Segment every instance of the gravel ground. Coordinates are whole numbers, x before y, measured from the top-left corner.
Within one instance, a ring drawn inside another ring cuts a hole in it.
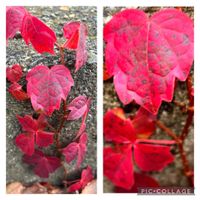
[[[32,14],[36,16],[48,25],[56,32],[57,38],[60,43],[64,41],[62,30],[63,25],[69,21],[76,21],[76,20],[84,22],[88,27],[88,32],[87,47],[89,56],[87,62],[83,68],[79,70],[76,74],[74,73],[75,53],[66,50],[65,53],[66,65],[71,71],[75,84],[71,91],[67,100],[68,103],[74,98],[80,95],[85,95],[92,98],[92,103],[88,118],[87,119],[87,127],[86,129],[89,137],[87,155],[81,167],[83,168],[88,165],[92,166],[94,174],[96,174],[96,102],[96,95],[97,91],[96,86],[96,77],[97,79],[96,69],[97,65],[96,60],[96,8],[94,7],[26,7]],[[6,175],[8,183],[15,181],[19,181],[26,184],[39,181],[45,181],[45,179],[41,179],[35,175],[29,166],[21,162],[22,153],[19,150],[14,144],[14,138],[21,132],[21,128],[16,118],[16,114],[23,115],[28,114],[32,114],[33,112],[30,101],[22,102],[16,102],[7,91],[7,170]],[[48,55],[43,56],[34,51],[31,45],[29,48],[22,39],[20,34],[17,34],[15,38],[9,41],[9,45],[7,47],[7,66],[17,63],[23,66],[23,71],[26,72],[33,67],[40,64],[47,65],[47,66],[52,65],[59,64],[59,54],[56,49],[56,56]],[[80,124],[80,120],[70,122],[66,122],[65,127],[62,133],[62,141],[64,147],[74,138],[76,130],[78,130]],[[49,179],[51,183],[58,185],[60,184],[63,178],[63,169],[58,169],[55,173],[51,175]],[[80,172],[75,169],[75,164],[73,163],[67,166],[69,177],[73,178],[75,176]],[[44,150],[51,155],[54,151],[54,146],[53,146]],[[52,124],[57,124],[56,118],[55,118],[59,111],[58,111],[53,115]],[[25,77],[22,77],[21,84],[25,85]],[[7,81],[7,87],[10,85]]]
[[[149,174],[153,177],[159,182],[160,186],[188,186],[187,178],[183,175],[182,166],[182,162],[180,156],[178,152],[178,148],[173,148],[172,151],[175,157],[175,161],[171,164],[166,167],[163,171],[159,172],[153,172]],[[162,103],[159,113],[158,117],[165,125],[173,130],[177,135],[181,132],[186,120],[187,115],[183,113],[178,107],[173,105],[173,103]],[[138,105],[133,106],[127,105],[129,106],[123,106],[118,99],[117,95],[114,90],[113,81],[112,79],[104,82],[104,113],[109,109],[116,107],[123,107],[127,114],[128,115],[135,112],[138,108]],[[194,166],[194,139],[193,135],[194,131],[193,125],[190,129],[189,135],[185,141],[184,148],[191,167],[192,169]],[[187,92],[185,83],[179,81],[176,88],[175,93],[174,99],[180,102],[187,102]],[[123,7],[104,7],[104,23],[108,22],[112,18],[113,14],[114,14],[126,8]],[[152,138],[155,139],[170,139],[164,132],[157,128],[157,129]],[[113,192],[113,186],[111,182],[105,178],[104,181],[104,192]],[[139,7],[143,10],[150,15],[156,11],[157,11],[161,8],[155,7]],[[184,12],[186,12],[193,19],[193,8],[189,7],[182,8]],[[134,170],[138,171],[137,166],[134,166]],[[190,73],[193,75],[193,68]],[[131,7],[134,8],[139,8],[137,7]]]

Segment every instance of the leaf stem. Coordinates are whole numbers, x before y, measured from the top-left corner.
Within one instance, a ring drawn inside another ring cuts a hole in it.
[[[189,128],[193,121],[194,110],[190,109],[189,111],[188,109],[188,114],[185,125],[180,136],[180,138],[183,142],[184,140],[187,136],[189,133]],[[189,106],[194,108],[194,98],[192,94],[191,95],[192,91],[192,77],[190,76],[189,75],[186,81],[188,94],[189,104]]]
[[[167,136],[169,136],[175,140],[177,144],[178,144],[182,142],[179,138],[180,137],[176,136],[176,134],[169,128],[164,125],[161,121],[158,120],[154,123],[156,123],[156,125],[166,133],[169,135]]]
[[[176,135],[170,128],[166,127],[163,123],[158,120],[156,121],[156,125],[166,133],[172,138],[176,141],[177,145],[178,145],[179,151],[183,165],[183,168],[185,176],[187,177],[189,182],[192,187],[193,185],[193,173],[191,169],[190,168],[189,163],[187,159],[186,154],[183,147],[183,140],[181,140],[181,138],[176,136]]]
[[[61,131],[64,126],[65,118],[67,111],[67,106],[66,101],[63,100],[63,116],[61,120],[60,125],[57,130],[56,133],[56,139],[55,137],[56,146],[57,150],[60,155],[61,158],[61,154],[60,150],[61,148],[60,139],[60,135]],[[67,176],[67,169],[66,169],[63,161],[61,159],[61,161],[62,167],[63,165],[65,180]]]
[[[60,61],[62,65],[65,65],[64,53],[64,49],[63,45],[60,45],[60,44],[56,42],[55,44],[58,48],[60,53]]]

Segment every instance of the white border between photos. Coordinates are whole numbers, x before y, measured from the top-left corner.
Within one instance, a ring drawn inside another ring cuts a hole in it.
[[[0,143],[1,151],[0,156],[0,161],[2,164],[0,170],[0,200],[13,199],[42,199],[81,199],[85,200],[96,199],[114,200],[144,199],[148,198],[149,200],[153,199],[168,199],[166,198],[175,199],[200,199],[200,171],[198,167],[200,168],[200,144],[199,146],[200,139],[200,68],[200,8],[197,4],[198,0],[152,0],[150,3],[150,0],[55,0],[42,1],[36,0],[32,1],[26,0],[9,0],[6,2],[1,0],[0,7],[0,20],[2,25],[0,32],[0,72],[0,95],[1,93],[0,102],[0,137],[1,135]],[[103,156],[102,152],[103,146],[103,136],[102,132],[103,118],[103,71],[101,66],[103,65],[103,38],[102,34],[103,26],[103,6],[109,6],[113,7],[118,6],[194,6],[195,10],[195,65],[194,69],[195,73],[195,116],[194,121],[195,127],[194,131],[195,147],[195,153],[194,157],[195,163],[195,169],[194,173],[195,177],[195,195],[187,196],[157,196],[130,194],[103,194]],[[57,195],[7,195],[5,190],[6,180],[6,97],[5,93],[6,89],[5,82],[6,55],[5,26],[5,5],[43,6],[93,6],[97,6],[97,50],[98,54],[97,59],[97,144],[97,195],[87,194],[89,195],[77,195],[73,194]]]

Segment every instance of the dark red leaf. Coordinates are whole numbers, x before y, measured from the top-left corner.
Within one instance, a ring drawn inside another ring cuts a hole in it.
[[[93,180],[92,168],[89,165],[87,168],[83,170],[81,176],[81,180],[74,184],[73,184],[69,187],[68,188],[68,192],[73,192],[77,190],[83,189],[91,180]]]
[[[50,156],[45,156],[43,153],[43,152],[36,150],[34,154],[32,156],[24,155],[23,157],[23,161],[26,163],[34,166],[34,170],[35,174],[43,178],[48,178],[50,173],[52,173],[58,168],[61,166],[60,159],[56,157]]]
[[[16,82],[15,82],[13,83],[12,83],[8,89],[8,90],[13,97],[17,100],[20,101],[27,100],[29,98],[27,94],[23,91],[22,86]]]
[[[47,127],[48,123],[46,116],[44,114],[40,114],[40,115],[37,120],[38,129],[41,130],[42,130]]]
[[[137,193],[139,192],[139,188],[158,188],[159,186],[158,182],[152,177],[148,176],[144,174],[134,173],[135,184],[133,186],[130,190],[127,190],[123,188],[117,187],[115,187],[115,192],[118,193]]]
[[[17,82],[21,79],[23,72],[22,74],[22,69],[20,65],[16,64],[11,67],[7,67],[6,70],[6,78],[11,82]]]
[[[37,145],[42,147],[46,147],[53,143],[54,139],[53,141],[54,137],[54,133],[50,132],[42,131],[37,131],[36,134],[36,143]]]
[[[10,39],[8,38],[13,38],[15,36],[16,32],[21,30],[23,18],[24,16],[27,12],[24,7],[20,6],[7,6],[6,9],[6,40]]]
[[[79,34],[80,22],[68,22],[70,23],[66,23],[63,28],[64,36],[67,40],[64,45],[65,48],[72,49],[77,49],[77,47],[79,39]]]
[[[29,132],[33,133],[37,131],[38,129],[38,127],[37,120],[33,119],[32,116],[28,115],[26,115],[23,117],[22,117],[18,115],[17,114],[17,118],[19,122],[22,127],[23,130]]]
[[[104,175],[115,185],[126,189],[130,189],[133,186],[134,182],[133,166],[132,153],[132,145],[126,145],[122,146],[118,146],[120,147],[114,149],[110,147],[105,147],[104,150]]]
[[[43,130],[46,126],[47,124],[46,118],[41,114],[37,120],[33,119],[31,116],[27,115],[23,116],[25,117],[17,116],[17,118],[18,120],[21,125],[23,130],[27,132],[33,136],[33,147],[35,142],[39,147],[44,147],[48,146],[53,143],[53,141],[54,133],[45,131]],[[28,143],[24,143],[25,148],[31,148],[32,150],[32,147],[28,147],[30,146],[30,143],[26,142]],[[26,138],[23,136],[17,137],[17,139],[20,143],[20,139]],[[34,149],[33,149],[32,154],[34,153]],[[25,150],[24,153],[26,153]],[[19,146],[18,144],[17,146]],[[30,153],[29,155],[31,155]]]
[[[104,28],[104,39],[106,43],[105,56],[107,69],[109,74],[114,76],[114,83],[116,91],[120,99],[124,104],[128,104],[133,100],[144,108],[154,114],[157,113],[162,101],[166,101],[170,102],[172,100],[174,89],[174,83],[176,76],[180,81],[185,81],[189,73],[193,60],[193,42],[194,38],[193,21],[184,13],[175,9],[168,9],[162,10],[156,13],[149,19],[146,14],[142,11],[134,9],[127,9],[115,15],[110,22],[107,23]]]
[[[174,144],[174,141],[162,140],[160,141],[159,139],[158,141],[154,140],[137,140],[134,145],[134,158],[139,168],[144,171],[159,171],[161,170],[169,164],[173,162],[174,158],[175,157],[170,153],[171,147],[170,145]]]
[[[53,30],[46,25],[36,17],[31,15],[28,13],[27,13],[24,18],[22,24],[22,28],[21,33],[27,45],[30,43],[31,43],[35,50],[39,53],[46,53],[54,54],[54,45],[56,41],[56,36]]]
[[[28,134],[23,133],[18,135],[17,136],[15,140],[16,146],[21,149],[21,151],[28,155],[32,155],[34,152],[34,134],[32,133],[26,133]]]
[[[137,112],[132,121],[132,123],[137,135],[137,139],[145,139],[150,137],[155,130],[156,126],[155,127],[155,122],[156,116],[151,114],[151,113],[141,107],[140,108]]]
[[[46,66],[37,66],[35,67],[27,74],[26,79],[28,81],[27,88],[27,92],[30,98],[31,98],[31,102],[33,107],[35,111],[41,111],[50,117],[54,110],[58,110],[60,107],[61,99],[66,100],[66,99],[71,88],[74,84],[74,82],[71,76],[70,72],[65,66],[61,65],[55,65],[50,69]]]
[[[125,114],[121,108],[116,108],[111,110],[110,110],[105,114],[104,119],[104,132],[105,140],[108,141],[112,141],[118,143],[134,143],[137,137],[138,138],[147,138],[152,134],[155,129],[155,116],[154,116],[150,113],[142,108],[139,109],[132,121],[128,118],[126,118]]]
[[[68,116],[67,119],[68,120],[74,120],[78,119],[83,116],[86,111],[87,111],[88,105],[88,101],[87,97],[83,96],[79,96],[73,100],[68,106],[68,110],[72,110],[71,111]]]
[[[80,137],[78,144],[77,142],[73,142],[71,143],[66,147],[62,149],[62,152],[66,159],[67,163],[69,163],[77,157],[77,162],[76,166],[79,167],[83,160],[87,149],[86,143],[87,145],[87,140],[88,138],[86,133],[83,133]]]
[[[125,119],[125,116],[123,110],[119,108],[115,108],[117,109],[110,110],[105,114],[104,119],[104,132],[105,140],[108,141],[112,141],[118,143],[134,143],[134,142],[136,139],[136,133],[132,123],[130,119]]]

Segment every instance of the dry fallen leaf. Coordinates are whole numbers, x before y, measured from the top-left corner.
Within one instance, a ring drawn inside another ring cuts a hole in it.
[[[22,192],[25,188],[20,182],[12,182],[14,183],[7,184],[6,189],[6,193],[9,194],[21,194]]]
[[[86,185],[84,189],[82,190],[81,194],[96,194],[97,192],[97,187],[96,180],[94,180],[92,181]]]

